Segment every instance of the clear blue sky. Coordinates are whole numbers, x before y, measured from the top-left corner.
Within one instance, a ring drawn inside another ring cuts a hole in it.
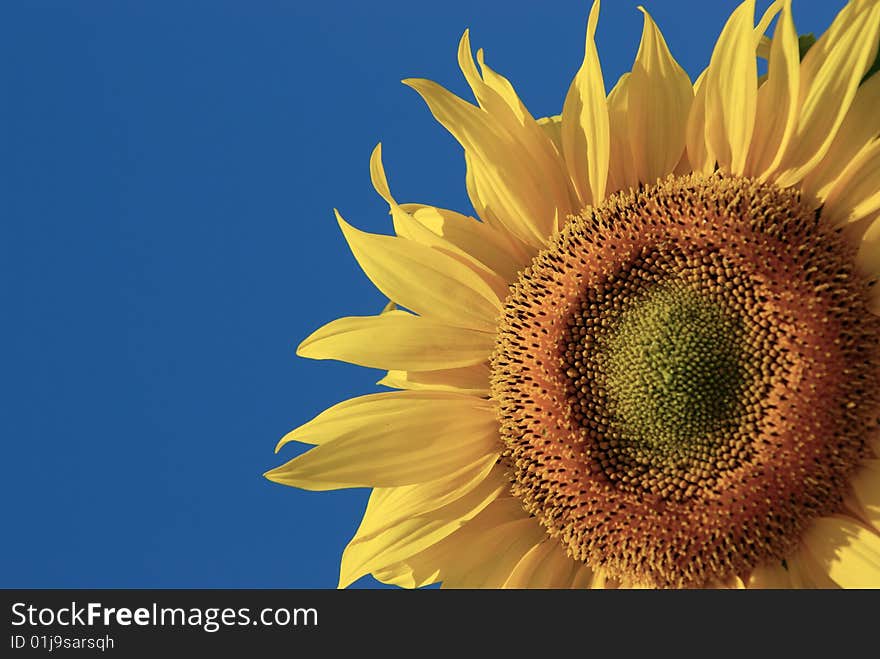
[[[456,46],[464,27],[471,27],[473,46],[485,48],[489,64],[512,79],[534,115],[556,114],[582,55],[588,1],[528,2],[497,0],[425,2],[165,1],[18,0],[0,3],[0,289],[2,364],[0,420],[2,439],[0,587],[336,587],[340,554],[358,525],[367,491],[308,493],[270,483],[260,475],[303,449],[290,445],[274,456],[276,439],[334,402],[377,390],[378,372],[331,362],[311,362],[294,356],[295,345],[318,326],[338,316],[376,313],[385,302],[356,267],[331,215],[334,206],[361,229],[390,232],[387,208],[369,184],[368,157],[381,139],[392,189],[400,202],[419,201],[469,212],[460,149],[400,79],[427,76],[462,94],[466,89],[456,64]],[[681,63],[694,78],[708,61],[711,47],[735,2],[644,0]],[[642,23],[635,1],[605,0],[597,38],[608,88],[632,64]],[[843,2],[794,1],[798,31],[822,31]]]

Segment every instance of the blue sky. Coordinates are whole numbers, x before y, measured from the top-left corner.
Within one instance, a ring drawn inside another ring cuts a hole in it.
[[[387,208],[369,184],[368,154],[380,139],[391,187],[398,201],[427,203],[469,212],[461,150],[401,79],[427,76],[464,95],[466,88],[456,64],[456,46],[465,26],[491,66],[511,78],[533,115],[556,114],[582,55],[588,1],[534,2],[447,0],[441,3],[385,2],[182,1],[124,2],[20,0],[0,4],[0,296],[3,369],[0,415],[4,543],[0,544],[0,587],[194,587],[335,588],[340,555],[363,513],[367,491],[305,492],[270,483],[260,475],[305,448],[292,445],[273,455],[277,438],[334,402],[376,390],[377,371],[295,357],[295,345],[315,328],[335,317],[376,313],[385,301],[359,271],[333,220],[333,206],[360,229],[389,232]],[[680,63],[694,78],[708,62],[711,47],[735,2],[644,0]],[[642,23],[635,1],[605,0],[597,38],[607,87],[632,64]],[[820,33],[843,3],[794,0],[798,31]],[[368,576],[356,585],[376,586]]]

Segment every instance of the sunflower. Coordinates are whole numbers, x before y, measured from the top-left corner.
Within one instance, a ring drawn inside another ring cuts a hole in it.
[[[591,588],[880,587],[880,113],[880,74],[872,76],[880,33],[880,2],[849,1],[818,41],[797,37],[790,0],[775,1],[755,25],[755,0],[741,3],[726,21],[706,70],[693,82],[677,63],[648,12],[634,63],[607,95],[594,40],[600,2],[589,13],[584,60],[565,97],[560,116],[534,119],[507,80],[488,66],[463,33],[457,62],[477,99],[475,106],[426,79],[405,80],[464,148],[467,190],[478,218],[427,205],[398,203],[389,189],[378,146],[369,162],[373,186],[389,205],[395,236],[364,233],[336,217],[357,262],[390,304],[376,316],[340,318],[317,330],[297,348],[303,358],[340,360],[388,372],[379,384],[396,390],[346,399],[282,438],[316,446],[266,475],[279,483],[312,490],[373,488],[361,524],[342,556],[340,588],[367,574],[399,586]],[[767,73],[759,77],[756,56],[767,59]]]

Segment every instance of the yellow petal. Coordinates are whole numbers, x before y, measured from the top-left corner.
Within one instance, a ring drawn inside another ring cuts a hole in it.
[[[435,563],[420,565],[424,570],[417,570],[408,562],[399,562],[385,567],[373,570],[372,575],[375,579],[382,583],[393,585],[408,589],[414,589],[437,583],[440,579],[440,567]],[[422,556],[426,552],[422,552],[417,556]]]
[[[464,154],[466,169],[466,190],[471,203],[479,218],[494,228],[510,232],[494,211],[489,205],[492,198],[491,181],[487,187],[486,176],[480,171],[479,177],[477,172],[478,166],[474,158],[466,150]]]
[[[787,589],[795,587],[788,569],[787,570],[780,561],[759,566],[752,571],[748,581],[748,588],[753,589]]]
[[[875,212],[856,221],[848,223],[838,227],[840,238],[850,247],[857,250],[866,242],[868,233],[873,231],[873,227],[871,226],[880,214],[880,212]],[[855,263],[860,264],[858,257]]]
[[[857,252],[856,262],[861,272],[876,281],[871,288],[871,293],[875,305],[880,302],[880,212],[872,218],[870,217],[858,223],[865,222],[868,226]],[[847,226],[859,226],[857,224]]]
[[[296,351],[299,356],[314,359],[333,359],[373,368],[411,370],[428,370],[468,366],[484,362],[493,350],[495,338],[491,333],[449,326],[401,311],[390,311],[377,316],[341,318],[321,327],[302,342]]]
[[[830,188],[822,209],[822,218],[834,225],[855,222],[880,210],[880,140],[875,140],[860,150],[853,158]]]
[[[830,578],[844,588],[880,588],[880,535],[851,518],[839,515],[817,519],[804,536],[803,541],[810,553],[825,570]]]
[[[526,553],[546,535],[538,523],[525,514],[517,498],[499,498],[453,536],[447,538],[441,574],[444,588],[501,588],[515,567]]]
[[[433,392],[389,392],[361,396],[345,400],[321,412],[311,420],[286,434],[278,443],[275,449],[276,454],[284,445],[292,441],[315,445],[321,444],[358,429],[363,420],[369,416],[382,416],[395,413],[402,404],[411,404],[415,401],[433,401],[436,397]]]
[[[770,56],[772,43],[769,37],[762,35],[759,40],[758,45],[756,49],[756,53],[757,57],[767,60],[769,60]]]
[[[753,24],[755,5],[755,0],[746,0],[730,16],[715,46],[703,84],[706,88],[706,139],[709,149],[715,154],[719,167],[736,175],[743,173],[754,128],[757,99],[757,73],[754,53],[755,41]]]
[[[473,520],[466,524],[443,539],[421,551],[413,554],[402,561],[373,570],[372,574],[379,581],[396,585],[405,588],[416,588],[439,582],[442,578],[443,569],[448,563],[448,556],[455,546],[454,541]],[[491,502],[487,508],[492,506]]]
[[[370,163],[371,178],[375,189],[388,203],[397,235],[452,256],[469,267],[488,284],[500,299],[508,295],[508,280],[479,258],[480,254],[488,256],[492,264],[497,263],[508,268],[515,267],[523,257],[512,249],[515,244],[513,240],[499,237],[504,235],[488,226],[454,212],[415,204],[399,205],[391,194],[381,157],[381,144],[377,144],[371,156]],[[450,240],[439,231],[413,216],[416,208],[431,216],[438,216],[448,223],[466,227],[465,231],[460,231],[454,236],[460,240]],[[462,245],[462,237],[469,239]]]
[[[746,585],[741,578],[735,575],[730,575],[722,579],[714,579],[709,582],[703,587],[707,589],[721,589],[725,590],[732,589],[745,589]]]
[[[527,113],[524,107],[517,103],[510,103],[494,89],[484,81],[477,68],[472,55],[472,50],[469,37],[469,30],[465,30],[460,40],[457,54],[459,66],[475,97],[479,106],[489,114],[505,123],[512,119],[518,125],[524,120]]]
[[[431,371],[412,371],[390,370],[385,377],[378,381],[377,384],[398,389],[413,390],[426,390],[449,391],[470,394],[480,396],[489,396],[489,371],[488,364],[484,364],[454,369],[446,369]]]
[[[496,469],[495,473],[490,473],[497,465],[497,459],[491,455],[484,456],[454,472],[433,480],[406,486],[387,488],[375,488],[372,492],[360,525],[351,543],[357,544],[380,535],[392,527],[408,519],[421,516],[453,503],[488,479],[497,485],[501,483],[505,477],[502,468]]]
[[[683,174],[688,171],[679,168],[686,163],[690,165],[693,171],[701,172],[707,174],[713,172],[718,159],[707,136],[710,131],[718,131],[721,127],[707,124],[707,88],[705,84],[708,68],[697,77],[694,86],[694,100],[692,104],[686,130],[686,153],[687,159],[683,158],[676,173]],[[752,34],[753,42],[756,52],[760,50],[762,42],[767,44],[769,54],[769,40],[764,38],[764,33],[775,15],[781,7],[782,0],[777,0],[768,7]],[[732,15],[727,24],[733,19]]]
[[[497,422],[491,401],[454,393],[410,391],[367,395],[335,406],[283,437],[278,448],[290,441],[305,441],[319,445],[265,475],[276,482],[312,490],[324,490],[351,487],[395,487],[436,479],[491,455],[497,455],[500,449]]]
[[[409,562],[399,562],[391,565],[373,570],[372,575],[375,579],[382,583],[398,586],[402,588],[414,589],[437,583],[440,579],[440,568],[436,563],[426,564],[423,571],[416,571]],[[421,552],[420,556],[426,552]]]
[[[490,271],[497,274],[505,284],[515,280],[519,272],[530,262],[536,251],[513,236],[467,216],[445,209],[417,204],[403,204],[399,207],[410,215],[414,220],[426,228],[435,238],[428,240],[421,238],[427,244],[446,250],[463,258],[474,259]]]
[[[628,114],[629,98],[628,94],[630,73],[624,73],[608,95],[607,102],[609,116],[610,150],[609,171],[607,185],[607,192],[612,193],[625,189],[638,188],[639,180],[633,160]]]
[[[824,566],[815,559],[806,548],[802,547],[791,556],[786,557],[786,562],[791,583],[791,587],[797,589],[839,589],[838,585],[829,577]]]
[[[644,26],[640,45],[628,84],[628,119],[629,141],[636,175],[639,181],[650,184],[672,172],[679,161],[684,150],[686,126],[693,98],[693,89],[689,77],[672,56],[660,31],[645,9],[639,6],[644,15]],[[609,94],[609,113],[611,103]]]
[[[775,170],[786,149],[797,122],[799,108],[798,100],[800,73],[800,59],[797,33],[792,19],[791,0],[786,0],[776,28],[770,51],[767,80],[757,92],[757,118],[745,170],[746,175],[758,177]]]
[[[496,478],[486,478],[488,468],[478,463],[473,466],[476,472],[466,473],[460,488],[455,488],[455,479],[446,479],[408,488],[395,488],[387,492],[374,492],[362,525],[343,553],[339,587],[344,588],[365,574],[405,560],[442,540],[461,527],[497,498],[509,486],[501,473]],[[433,505],[432,496],[438,497],[440,505]],[[377,495],[380,503],[374,503]]]
[[[685,149],[678,163],[673,171],[673,176],[684,176],[693,172],[694,170],[689,160],[687,150]]]
[[[489,67],[485,62],[483,49],[478,49],[477,58],[482,74],[482,79],[486,86],[492,90],[504,101],[521,125],[530,124],[534,119],[521,100],[509,80]]]
[[[487,112],[495,123],[503,127],[520,149],[522,164],[529,169],[529,174],[539,185],[545,196],[552,198],[559,214],[566,216],[572,213],[572,197],[564,162],[546,134],[538,125],[519,98],[510,82],[485,64],[482,49],[477,54],[482,74],[478,71],[472,58],[469,31],[465,30],[460,41],[458,55],[459,65],[481,108]]]
[[[476,400],[471,397],[449,392],[427,391],[405,391],[403,392],[387,392],[365,395],[345,400],[325,410],[306,423],[289,432],[280,440],[275,449],[276,454],[284,445],[292,441],[315,445],[323,444],[340,436],[358,432],[364,420],[372,422],[386,418],[393,420],[398,415],[406,416],[406,409],[423,405],[431,405],[436,401],[450,401],[454,404],[466,405],[466,400]],[[477,407],[481,415],[484,411],[484,406],[487,402],[476,399],[479,403]]]
[[[824,200],[835,182],[860,151],[880,134],[880,112],[876,111],[880,103],[880,76],[873,76],[860,86],[833,142],[824,158],[807,176],[800,187],[807,197],[814,197],[820,201]]]
[[[577,569],[573,578],[571,587],[574,589],[584,589],[591,588],[594,578],[594,574],[593,570],[584,564]]]
[[[518,118],[521,124],[532,135],[535,142],[544,150],[549,146],[551,150],[546,153],[553,165],[553,172],[563,175],[558,182],[563,184],[562,188],[572,195],[567,176],[561,146],[561,115],[534,120],[520,99],[509,80],[496,72],[485,63],[482,48],[476,52],[484,83],[500,95]],[[542,138],[538,138],[537,132],[541,133]],[[548,123],[553,127],[548,131]],[[573,195],[570,201],[575,201]]]
[[[475,555],[465,544],[460,548],[459,553],[453,556],[454,560],[443,572],[443,587],[449,589],[493,589],[502,588],[509,578],[512,571],[529,549],[544,535],[536,521],[532,519],[521,519],[514,521],[510,521],[489,529],[482,529],[475,539],[481,544],[476,545],[488,549],[487,554]]]
[[[518,499],[510,497],[499,497],[457,531],[422,551],[374,573],[377,579],[406,587],[416,587],[443,580],[443,588],[496,588],[501,587],[523,554],[544,537],[544,532],[536,521],[525,514]]]
[[[631,585],[627,586],[622,586],[616,579],[610,578],[605,570],[601,569],[594,570],[593,579],[590,588],[603,590],[608,589],[629,588],[636,587]]]
[[[381,142],[375,146],[370,158],[370,171],[371,183],[378,194],[391,206],[395,206],[396,202],[391,193],[385,172],[382,160],[382,145]]]
[[[880,532],[880,459],[873,459],[865,462],[854,478],[852,482],[856,497],[867,520]]]
[[[569,588],[573,583],[574,577],[581,564],[572,560],[565,552],[558,540],[551,538],[547,538],[527,552],[517,564],[504,584],[503,588],[512,589],[520,589],[533,588],[539,589],[560,588]]]
[[[880,213],[878,213],[872,217],[868,217],[859,221],[859,225],[863,222],[866,224],[861,238],[866,241],[873,241],[880,240]]]
[[[799,120],[775,179],[778,185],[789,186],[799,182],[825,157],[849,109],[862,78],[874,59],[880,34],[880,3],[872,1],[857,1],[846,4],[827,30],[805,55],[800,67]]]
[[[694,84],[694,98],[689,115],[686,130],[686,150],[688,159],[694,171],[708,174],[714,170],[716,159],[706,138],[707,127],[706,122],[706,70],[696,80]]]
[[[551,232],[557,201],[543,188],[541,178],[536,178],[527,153],[503,126],[499,125],[488,112],[464,101],[437,84],[424,79],[410,79],[402,81],[421,95],[435,118],[459,141],[466,153],[470,182],[469,188],[475,208],[479,211],[481,206],[489,209],[491,219],[500,223],[526,243],[539,247],[544,245]]]
[[[488,284],[468,266],[446,254],[404,238],[372,234],[360,231],[345,222],[337,211],[337,219],[356,259],[367,276],[381,292],[400,305],[428,318],[444,322],[454,326],[493,331],[501,304],[498,296]]]
[[[370,171],[371,181],[375,190],[389,205],[389,211],[392,216],[395,232],[400,236],[425,244],[424,240],[419,240],[422,234],[429,233],[420,226],[415,227],[417,233],[413,233],[411,228],[412,220],[408,215],[399,205],[394,198],[390,190],[382,159],[382,144],[378,143],[371,154],[370,161]]]
[[[760,53],[767,29],[777,14],[781,11],[786,0],[776,0],[770,4],[761,17],[753,32],[753,45],[756,56],[760,57]]]
[[[562,154],[562,145],[561,130],[562,122],[561,115],[553,115],[555,116],[544,117],[537,120],[538,124],[551,141],[559,154]]]
[[[571,85],[564,101],[562,116],[561,138],[564,158],[581,206],[596,205],[604,201],[610,154],[610,130],[604,83],[595,41],[595,35],[600,7],[600,0],[594,0],[588,20],[584,60]]]

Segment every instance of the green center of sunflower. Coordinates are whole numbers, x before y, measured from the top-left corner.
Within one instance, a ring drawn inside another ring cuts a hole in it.
[[[727,422],[738,407],[746,381],[745,362],[749,356],[743,343],[741,322],[687,285],[673,284],[653,289],[637,300],[622,315],[598,358],[605,363],[609,415],[626,441],[664,453],[686,453],[704,448],[714,432]]]
[[[699,586],[745,576],[759,564],[782,560],[797,547],[803,532],[816,517],[841,512],[854,470],[870,453],[867,442],[877,434],[880,414],[880,319],[867,311],[869,283],[853,266],[854,248],[793,191],[739,177],[692,174],[616,196],[572,219],[522,273],[505,303],[492,362],[491,394],[498,403],[499,427],[513,495],[573,557],[624,585]]]

